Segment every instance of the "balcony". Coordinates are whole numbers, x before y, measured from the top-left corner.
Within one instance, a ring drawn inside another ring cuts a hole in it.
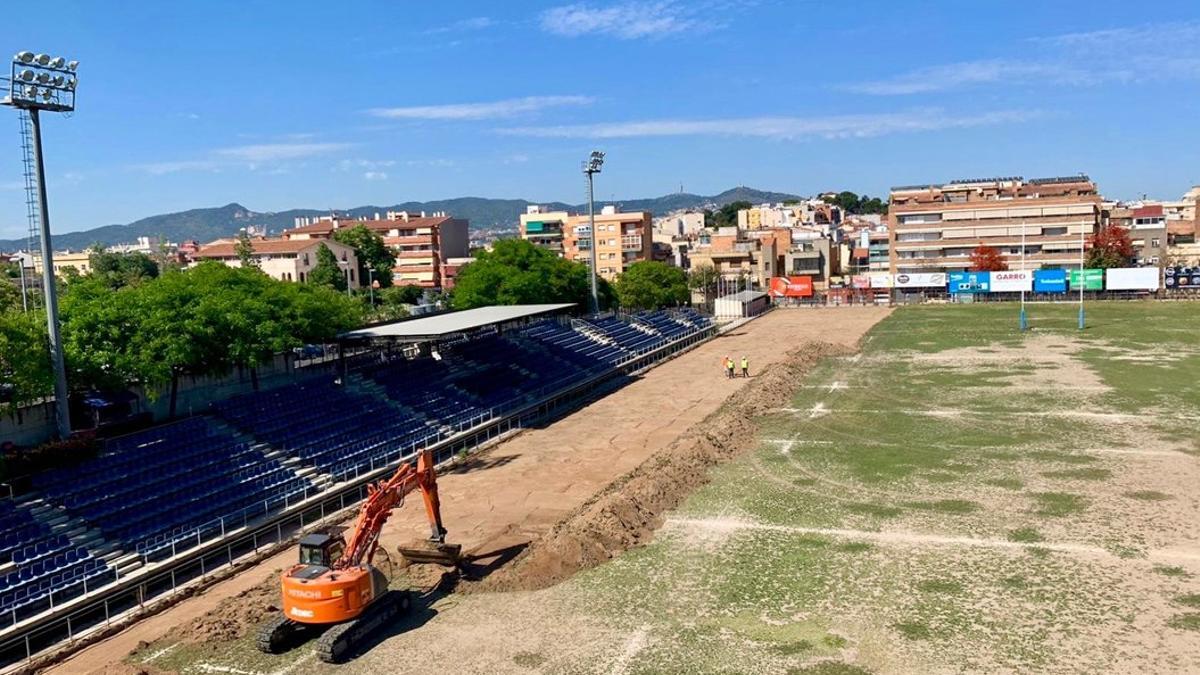
[[[639,236],[635,237],[622,237],[621,242],[623,252],[624,251],[641,251],[643,248],[643,238]]]

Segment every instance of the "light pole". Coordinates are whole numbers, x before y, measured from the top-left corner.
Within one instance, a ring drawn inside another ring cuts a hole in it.
[[[591,270],[591,285],[592,307],[593,313],[598,313],[600,309],[597,284],[598,267],[597,256],[597,249],[598,239],[596,231],[594,212],[594,174],[599,173],[604,161],[605,153],[598,151],[592,151],[588,159],[584,164],[583,171],[586,175],[588,180],[588,195],[589,227],[591,242],[590,250]]]
[[[374,286],[373,273],[374,271],[372,267],[368,266],[367,268],[369,277],[369,294],[370,304],[373,310],[375,305],[374,302]]]
[[[350,285],[350,266],[348,262],[339,260],[338,265],[343,271],[346,284],[346,293],[348,297],[352,297]]]
[[[1025,304],[1026,296],[1024,285],[1024,279],[1022,279],[1021,293],[1020,300],[1021,300],[1019,321],[1020,331],[1024,332],[1027,328],[1027,320]],[[1024,276],[1026,269],[1026,224],[1023,219],[1022,224],[1021,253],[1021,264],[1022,276]]]
[[[63,58],[23,51],[15,55],[12,60],[8,95],[1,103],[29,112],[32,129],[35,171],[37,180],[40,227],[41,252],[50,354],[54,373],[54,385],[57,431],[61,439],[69,438],[71,430],[64,356],[60,331],[50,229],[40,122],[40,111],[71,112],[75,107],[77,61],[67,61]]]
[[[1080,254],[1079,287],[1079,301],[1078,324],[1078,329],[1083,330],[1085,326],[1085,317],[1083,301],[1084,301],[1084,291],[1085,248],[1084,227],[1081,225],[1080,240],[1081,247]]]

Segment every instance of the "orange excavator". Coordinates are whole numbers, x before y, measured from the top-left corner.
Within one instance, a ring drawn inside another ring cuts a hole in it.
[[[368,484],[368,496],[361,506],[348,540],[339,533],[320,533],[307,535],[300,540],[298,563],[282,574],[282,613],[260,627],[257,643],[260,650],[267,653],[281,653],[299,644],[311,634],[324,629],[316,645],[317,657],[328,663],[342,662],[366,637],[411,607],[411,591],[389,589],[389,580],[372,562],[379,545],[380,532],[392,511],[402,505],[406,495],[417,488],[421,491],[432,533],[426,547],[400,548],[400,553],[411,562],[423,562],[458,565],[461,546],[445,544],[446,531],[442,525],[433,455],[428,449],[418,455],[415,467],[412,463],[403,463],[390,479]]]

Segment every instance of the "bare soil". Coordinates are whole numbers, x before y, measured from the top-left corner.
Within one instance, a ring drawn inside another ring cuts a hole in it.
[[[796,379],[818,358],[796,347],[818,343],[823,354],[855,346],[866,331],[891,312],[886,308],[865,307],[775,311],[656,367],[628,385],[543,428],[532,429],[470,459],[463,468],[442,476],[438,484],[449,541],[462,544],[471,561],[466,571],[486,590],[534,588],[552,584],[642,541],[661,523],[661,515],[704,481],[704,469],[731,456],[754,438],[753,415],[781,404],[797,384]],[[47,671],[54,673],[98,673],[144,644],[171,635],[190,643],[217,644],[246,633],[273,605],[277,571],[295,559],[290,549],[123,632],[87,648]],[[407,508],[395,513],[381,535],[382,546],[396,559],[396,547],[428,533],[421,508]],[[439,567],[413,566],[403,572],[415,587],[428,587],[444,580]],[[738,358],[749,358],[751,378],[727,379],[719,366],[723,356]],[[680,435],[707,418],[748,384],[755,392],[739,395],[699,430],[682,439]],[[646,462],[667,448],[669,457]],[[553,531],[543,545],[530,544]],[[513,572],[495,573],[512,563]]]

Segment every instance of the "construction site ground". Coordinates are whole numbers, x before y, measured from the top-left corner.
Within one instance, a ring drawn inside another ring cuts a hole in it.
[[[537,595],[526,592],[488,592],[490,582],[499,589],[546,585],[537,579],[539,556],[522,550],[591,502],[616,479],[636,468],[717,411],[736,392],[745,387],[767,384],[759,379],[788,360],[790,351],[821,341],[824,348],[852,349],[864,334],[890,311],[879,307],[775,310],[650,370],[623,387],[541,428],[531,429],[474,457],[439,480],[448,537],[472,556],[470,572],[484,580],[461,584],[458,592],[449,592],[448,584],[424,596],[416,612],[381,638],[386,642],[410,634],[449,635],[463,627],[453,616],[461,604],[505,608],[455,638],[453,672],[503,672],[538,665],[538,651],[553,643],[581,642],[572,635],[577,628],[536,611],[519,618],[511,613]],[[254,653],[247,633],[278,603],[277,572],[295,561],[295,550],[288,550],[110,638],[82,650],[49,670],[53,673],[129,672],[162,670],[186,673],[234,673],[309,672],[320,669],[306,648],[278,658]],[[428,535],[422,508],[415,503],[395,513],[380,539],[387,552]],[[536,644],[514,644],[498,651],[497,643],[515,625],[530,626],[548,624]],[[436,568],[422,566],[396,572],[396,585],[436,586],[441,574]],[[722,357],[749,358],[751,378],[727,379],[720,369]],[[394,664],[364,653],[351,666],[355,672],[394,671]],[[446,672],[446,661],[405,658],[405,669],[411,672]],[[789,371],[779,370],[774,389],[790,392]],[[523,571],[504,579],[512,564]],[[686,495],[671,495],[672,504]]]

